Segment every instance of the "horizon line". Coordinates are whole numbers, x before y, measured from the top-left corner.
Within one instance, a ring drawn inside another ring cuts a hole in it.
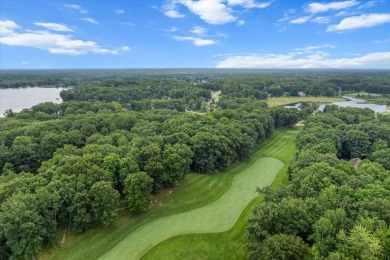
[[[9,70],[170,70],[174,70],[183,69],[188,70],[192,69],[205,70],[390,70],[390,68],[248,68],[218,68],[196,67],[162,67],[150,68],[146,67],[132,68],[131,67],[127,68],[126,67],[120,68],[109,68],[105,67],[99,68],[91,68],[85,67],[83,68],[0,68],[0,71]]]

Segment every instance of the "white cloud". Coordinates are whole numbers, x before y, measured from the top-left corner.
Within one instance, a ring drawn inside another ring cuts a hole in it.
[[[354,12],[347,11],[349,12],[345,11],[341,11],[335,14],[336,17],[349,16],[355,15],[354,14]]]
[[[330,22],[331,18],[330,20],[330,17],[324,17],[318,16],[320,17],[317,17],[311,20],[314,22],[322,24],[326,24]]]
[[[372,0],[360,5],[358,8],[358,9],[369,8],[374,6],[380,3],[382,3],[385,1],[383,0]]]
[[[309,21],[311,17],[309,16],[306,16],[302,17],[295,19],[289,21],[289,23],[294,24],[301,24]]]
[[[56,23],[48,23],[36,22],[35,25],[43,27],[50,30],[56,31],[60,31],[64,32],[68,31],[69,32],[74,31],[65,25]]]
[[[77,11],[82,14],[88,13],[88,10],[87,10],[83,8],[79,5],[75,4],[65,4],[64,7]]]
[[[93,18],[82,18],[82,20],[83,20],[90,23],[95,24],[99,24],[99,22]]]
[[[339,24],[335,25],[330,25],[327,29],[327,31],[341,31],[352,30],[362,28],[367,28],[386,23],[390,23],[390,13],[373,13],[371,14],[366,14],[344,18]]]
[[[272,3],[270,0],[270,2],[266,2],[258,3],[254,0],[227,0],[228,4],[232,6],[237,5],[239,5],[245,8],[249,8],[247,9],[254,8],[265,8],[269,7]]]
[[[10,35],[14,34],[14,30],[21,28],[13,21],[11,20],[0,20],[0,26],[1,30],[0,31],[0,35]]]
[[[329,48],[335,48],[335,46],[333,45],[328,44],[324,44],[322,45],[315,45],[309,46],[302,48],[297,48],[294,50],[301,51],[306,51],[306,52],[320,49]]]
[[[240,55],[231,56],[217,63],[216,67],[219,68],[390,68],[390,52],[384,52],[370,53],[352,58],[329,58],[327,53],[319,51],[309,54],[290,53],[286,54],[262,54]]]
[[[118,54],[122,51],[130,50],[129,47],[125,46],[118,49],[109,49],[101,47],[99,44],[93,41],[88,41],[76,39],[71,35],[67,35],[45,31],[23,30],[13,21],[8,20],[6,21],[0,21],[0,24],[2,28],[0,36],[0,44],[3,44],[13,46],[18,46],[31,47],[45,50],[51,53],[58,54],[78,55],[90,53],[111,54]]]
[[[246,22],[243,20],[239,20],[237,23],[238,26],[241,26],[245,24]]]
[[[171,18],[182,18],[186,15],[180,13],[176,10],[168,10],[164,12],[165,15]]]
[[[121,46],[121,50],[125,51],[129,51],[132,49],[128,46],[123,46],[122,48]]]
[[[236,17],[232,15],[233,10],[226,5],[224,0],[199,0],[195,1],[191,0],[168,0],[163,7],[163,11],[166,16],[173,18],[181,18],[185,16],[177,10],[178,5],[182,5],[189,9],[189,11],[198,16],[207,23],[212,24],[223,24],[232,22],[236,20]]]
[[[200,26],[195,26],[189,31],[193,34],[200,35],[205,35],[207,33],[208,29],[204,27]]]
[[[199,47],[200,46],[205,46],[218,44],[218,42],[214,40],[210,39],[206,39],[194,37],[175,36],[174,36],[173,38],[178,41],[191,41],[194,45]]]
[[[115,12],[116,14],[120,15],[126,12],[124,11],[126,10],[120,9],[116,9]]]
[[[207,23],[212,24],[224,24],[233,22],[237,20],[237,17],[234,15],[235,11],[231,8],[235,6],[240,6],[247,9],[254,8],[265,8],[271,5],[273,1],[261,2],[261,3],[254,0],[166,0],[162,8],[162,12],[167,16],[173,18],[181,18],[185,16],[177,10],[179,6],[183,6],[187,8],[190,12],[198,16]],[[241,20],[237,23],[242,25]]]
[[[178,9],[177,4],[178,6],[178,1],[176,0],[168,0],[170,1],[166,1],[162,8],[162,12],[167,16],[171,18],[181,18],[185,17],[185,15],[181,13],[176,9]]]
[[[347,8],[352,7],[358,4],[359,3],[355,0],[351,0],[347,1],[342,1],[334,2],[320,3],[316,2],[308,4],[306,8],[307,11],[311,13],[318,13],[325,12],[333,10],[338,10]]]
[[[232,9],[225,5],[223,0],[201,0],[197,1],[189,0],[180,0],[180,3],[187,7],[191,12],[199,16],[201,19],[210,24],[223,24],[232,22],[236,20],[236,17],[232,15]]]

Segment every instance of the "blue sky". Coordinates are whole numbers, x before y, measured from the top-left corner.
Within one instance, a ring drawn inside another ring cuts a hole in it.
[[[275,0],[113,0],[63,0],[0,0],[0,69],[19,68],[184,68],[360,68],[390,68],[390,0],[374,0],[370,1],[356,0],[333,1]]]

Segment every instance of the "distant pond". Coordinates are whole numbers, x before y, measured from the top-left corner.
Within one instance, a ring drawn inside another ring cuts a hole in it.
[[[40,103],[45,102],[61,103],[60,92],[65,88],[52,88],[34,87],[32,88],[20,88],[4,89],[0,89],[0,117],[4,117],[3,113],[7,110],[11,109],[15,112],[19,112],[25,108],[29,108]]]
[[[390,113],[390,110],[386,108],[388,107],[385,105],[369,104],[363,102],[367,102],[366,101],[362,99],[353,98],[348,96],[343,96],[341,97],[348,100],[344,101],[329,103],[322,103],[319,107],[317,111],[323,111],[326,105],[332,104],[335,105],[342,107],[351,107],[360,108],[365,109],[363,108],[368,108],[378,113]],[[284,106],[286,108],[299,108],[301,104],[302,103],[294,103],[296,104],[292,104]]]
[[[366,101],[362,99],[353,98],[348,96],[342,96],[342,98],[348,99],[345,101],[331,103],[333,104],[342,107],[351,107],[360,108],[365,109],[363,108],[368,108],[378,113],[390,113],[390,110],[386,108],[388,107],[385,105],[369,104],[363,102],[367,102]],[[323,110],[326,104],[321,104],[319,108],[320,111],[324,111]]]

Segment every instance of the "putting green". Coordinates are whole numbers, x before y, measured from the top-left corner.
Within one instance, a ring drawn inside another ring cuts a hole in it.
[[[259,195],[255,192],[257,187],[263,187],[271,184],[279,171],[283,168],[284,164],[280,160],[270,157],[263,157],[258,159],[247,168],[235,176],[229,190],[216,201],[203,207],[179,214],[169,216],[155,220],[144,225],[137,229],[99,259],[139,259],[152,248],[161,242],[171,237],[184,234],[199,233],[213,233],[227,231],[233,227],[242,212],[251,200]]]

